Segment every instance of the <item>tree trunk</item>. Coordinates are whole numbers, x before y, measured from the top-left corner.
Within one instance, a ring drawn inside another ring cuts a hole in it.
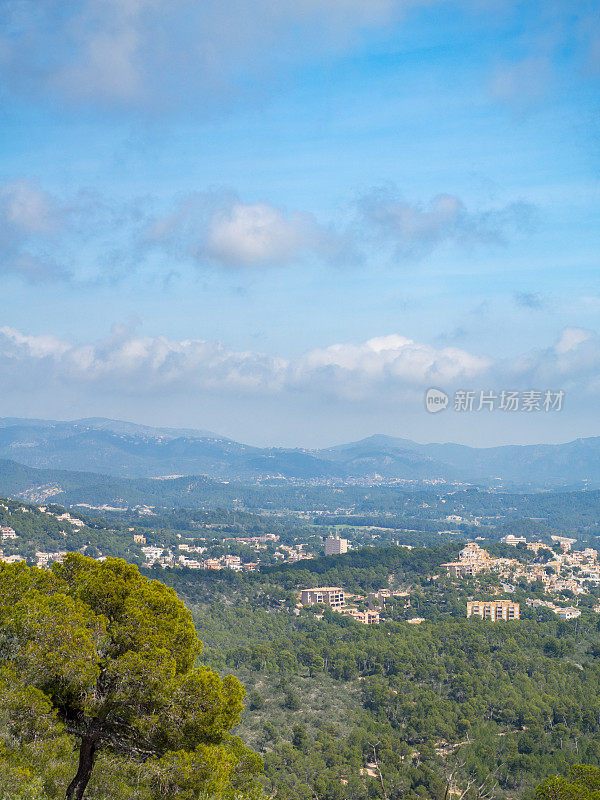
[[[82,737],[79,755],[79,761],[77,773],[69,785],[66,792],[65,800],[82,800],[92,773],[97,753],[97,745],[96,740],[89,737]]]

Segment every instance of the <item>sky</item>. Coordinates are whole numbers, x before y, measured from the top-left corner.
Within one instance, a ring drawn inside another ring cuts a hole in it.
[[[423,441],[456,441],[477,446],[562,441],[600,434],[600,240],[599,211],[600,0],[225,0],[15,0],[0,6],[0,415],[62,419],[101,416],[163,426],[205,428],[251,444],[317,447],[380,433]],[[429,414],[424,395],[432,387],[448,396],[447,408]],[[518,408],[506,404],[507,392],[518,392]]]

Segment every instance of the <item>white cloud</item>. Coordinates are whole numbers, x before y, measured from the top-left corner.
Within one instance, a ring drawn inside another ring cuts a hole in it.
[[[143,237],[148,244],[177,256],[228,267],[261,267],[273,265],[285,265],[299,260],[311,254],[330,260],[340,258],[343,253],[349,253],[348,240],[320,223],[310,213],[288,212],[267,202],[246,203],[240,200],[234,192],[226,190],[192,194],[181,200],[170,214],[155,219],[145,232]]]
[[[293,384],[300,386],[317,385],[325,391],[345,397],[357,399],[366,397],[377,391],[377,387],[384,387],[396,397],[398,392],[412,391],[425,385],[453,383],[457,380],[469,380],[483,373],[491,365],[491,360],[457,348],[445,347],[437,349],[427,344],[419,343],[405,337],[394,334],[387,336],[374,338],[360,344],[337,344],[326,348],[311,350],[289,366]]]
[[[147,398],[159,395],[182,396],[230,395],[242,402],[244,397],[282,398],[300,394],[314,399],[333,398],[336,402],[380,406],[421,398],[424,390],[433,385],[450,391],[457,388],[480,389],[563,389],[582,396],[599,396],[600,339],[596,333],[567,328],[553,346],[503,361],[454,347],[435,347],[395,334],[358,343],[343,343],[311,350],[292,360],[253,351],[233,351],[220,342],[141,336],[124,327],[115,327],[107,340],[74,345],[51,336],[30,336],[8,327],[0,328],[0,380],[15,390],[50,391],[57,386],[93,396],[108,395]]]
[[[561,356],[567,353],[577,350],[584,342],[593,341],[596,335],[591,331],[579,328],[569,327],[564,329],[558,341],[555,346],[555,352]]]

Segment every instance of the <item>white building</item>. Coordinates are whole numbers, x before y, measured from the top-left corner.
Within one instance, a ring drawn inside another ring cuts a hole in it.
[[[0,561],[10,564],[20,562],[25,560],[21,555],[15,555],[5,556],[1,550],[0,553]]]
[[[73,517],[67,512],[63,513],[65,514],[55,516],[58,521],[63,520],[67,522],[76,527],[83,527],[85,523],[80,519]]]
[[[348,549],[348,540],[335,536],[329,536],[325,542],[325,556],[338,555],[346,553]]]
[[[555,612],[560,618],[564,620],[568,620],[577,618],[581,615],[581,611],[579,609],[572,607],[566,607],[564,608],[556,608]]]
[[[155,562],[160,560],[163,556],[164,548],[156,546],[146,546],[140,548],[144,554],[146,561],[151,564]]]
[[[516,547],[520,543],[526,543],[526,537],[518,537],[512,534],[509,534],[504,537],[502,537],[500,541],[508,545],[514,546]]]
[[[40,551],[36,551],[35,555],[36,557],[36,562],[37,566],[41,567],[45,567],[54,562],[61,563],[63,559],[64,555],[66,555],[67,551],[48,552]]]
[[[564,552],[568,552],[571,550],[571,546],[577,541],[575,538],[571,538],[552,535],[551,538],[553,541],[557,542]]]

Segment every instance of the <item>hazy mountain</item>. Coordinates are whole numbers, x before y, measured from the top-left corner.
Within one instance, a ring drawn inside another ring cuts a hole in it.
[[[474,448],[456,444],[419,444],[406,439],[377,435],[359,441],[319,450],[252,447],[205,430],[157,428],[104,419],[86,419],[68,422],[6,418],[0,420],[0,457],[36,468],[86,471],[130,478],[203,475],[220,480],[252,481],[266,478],[289,479],[297,481],[394,480],[462,482],[507,487],[538,488],[600,486],[600,437],[580,439],[565,444]]]
[[[543,488],[583,485],[600,486],[600,437],[592,437],[563,444],[549,445],[511,445],[488,448],[474,448],[457,444],[420,444],[404,439],[376,435],[366,439],[320,451],[319,456],[344,465],[347,471],[357,474],[371,469],[388,478],[401,477],[404,470],[431,479],[441,478],[450,481],[464,481],[496,486],[517,486]]]

